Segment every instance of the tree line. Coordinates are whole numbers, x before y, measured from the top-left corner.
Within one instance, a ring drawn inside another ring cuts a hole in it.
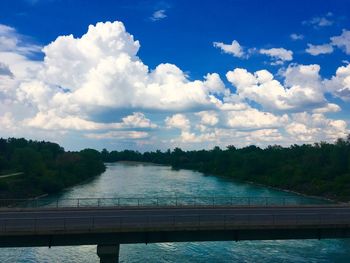
[[[67,187],[74,185],[99,174],[105,171],[105,166],[101,157],[101,153],[92,149],[85,149],[78,152],[66,152],[59,144],[48,142],[27,140],[23,138],[10,138],[6,139],[0,138],[0,194],[0,198],[21,198],[32,197],[44,194],[56,193]],[[1,175],[13,174],[14,173],[20,173],[19,175],[1,178]]]
[[[293,145],[289,147],[283,147],[278,145],[274,145],[262,148],[253,145],[245,147],[239,149],[232,145],[223,150],[216,146],[210,150],[206,150],[184,151],[180,148],[176,148],[172,151],[168,150],[164,152],[158,151],[141,153],[137,151],[126,150],[122,151],[107,151],[105,148],[101,153],[102,160],[106,162],[127,161],[133,161],[150,162],[158,164],[170,165],[175,169],[190,169],[209,174],[224,176],[238,180],[247,182],[251,182],[298,192],[305,194],[325,197],[338,200],[350,200],[350,135],[345,139],[339,139],[333,143],[322,142],[313,144]]]

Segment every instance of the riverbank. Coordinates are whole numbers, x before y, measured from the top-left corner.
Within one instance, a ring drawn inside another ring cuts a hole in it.
[[[204,173],[200,171],[191,169],[186,169],[188,170],[202,173],[206,175],[212,176],[225,178],[237,183],[248,184],[255,186],[257,186],[288,193],[290,193],[301,196],[302,197],[317,199],[332,203],[339,203],[340,201],[338,200],[325,197],[307,194],[291,190],[267,185],[250,181],[244,181],[236,179],[233,178],[229,176],[221,175],[210,174]],[[178,170],[178,169],[179,168],[175,169]]]

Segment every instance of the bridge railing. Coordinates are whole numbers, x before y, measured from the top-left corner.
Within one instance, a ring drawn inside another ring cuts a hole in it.
[[[321,199],[287,197],[246,197],[224,196],[191,196],[187,197],[175,196],[169,197],[126,197],[104,198],[45,198],[23,199],[0,199],[0,208],[35,208],[39,207],[44,208],[70,208],[93,207],[166,207],[203,206],[219,207],[222,206],[259,206],[263,207],[272,206],[312,205],[317,204],[323,204],[332,203]]]
[[[320,227],[330,226],[335,227],[348,226],[350,221],[350,213],[315,213],[275,214],[240,214],[236,215],[230,214],[206,214],[173,215],[121,216],[59,217],[8,218],[0,218],[0,236],[12,233],[41,233],[53,231],[77,232],[81,231],[86,232],[101,232],[105,231],[110,232],[146,231],[167,230],[174,230],[221,229],[246,228],[283,227],[296,227],[300,226],[307,227],[309,226]]]

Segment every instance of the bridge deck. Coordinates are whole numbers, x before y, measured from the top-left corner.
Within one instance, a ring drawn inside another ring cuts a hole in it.
[[[149,207],[121,208],[71,208],[49,209],[41,208],[18,211],[9,209],[0,211],[0,246],[27,246],[76,245],[104,243],[124,243],[186,241],[227,240],[262,239],[311,238],[333,238],[350,237],[350,207],[333,205],[328,206],[276,207],[173,207],[163,207],[153,208]]]

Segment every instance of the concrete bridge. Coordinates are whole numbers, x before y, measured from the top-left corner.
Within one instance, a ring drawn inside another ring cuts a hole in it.
[[[317,205],[305,204],[301,205],[291,204],[282,199],[280,204],[265,202],[257,204],[250,200],[249,205],[241,203],[216,203],[192,202],[184,204],[179,202],[165,205],[158,201],[157,205],[144,205],[139,201],[128,205],[122,204],[123,200],[119,200],[119,205],[101,205],[107,203],[100,199],[99,206],[91,206],[92,199],[72,199],[76,205],[69,207],[60,202],[46,201],[46,206],[35,206],[32,200],[11,202],[0,199],[0,247],[52,246],[97,245],[97,253],[100,258],[101,262],[118,262],[119,244],[136,243],[206,241],[221,241],[299,239],[350,238],[350,206],[337,204]]]

